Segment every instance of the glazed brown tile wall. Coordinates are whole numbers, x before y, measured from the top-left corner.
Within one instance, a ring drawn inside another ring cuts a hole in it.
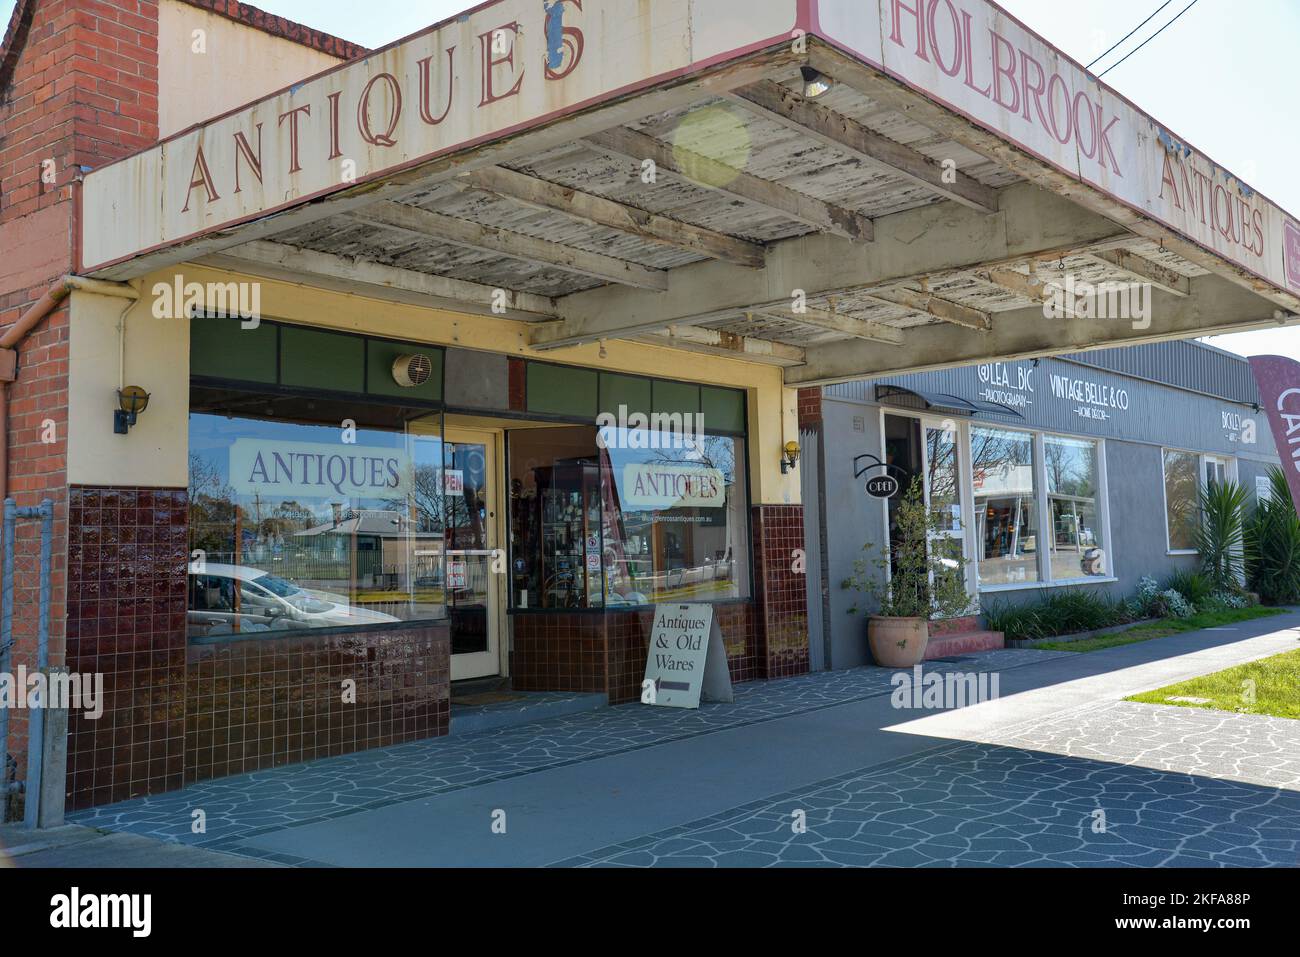
[[[76,809],[177,788],[182,783],[185,706],[185,570],[188,557],[185,489],[97,488],[74,486],[69,490],[67,660],[70,671],[86,675],[104,674],[105,710],[96,721],[75,710],[69,714],[67,806]]]
[[[511,616],[513,635],[511,662],[512,685],[516,690],[533,691],[606,692],[607,682],[605,615],[599,612],[567,613],[562,612],[542,613],[517,612]]]
[[[187,493],[180,489],[72,487],[69,495],[67,661],[71,671],[104,674],[105,713],[96,721],[77,711],[69,715],[67,807],[73,810],[174,789],[198,780],[448,733],[450,713],[450,636],[445,624],[401,629],[188,646],[186,637]],[[342,682],[356,680],[355,703],[344,702]]]
[[[450,634],[445,624],[404,629],[190,645],[187,656],[187,686],[184,743],[184,783],[448,734],[450,714]],[[355,701],[344,701],[345,681],[355,680]]]
[[[807,673],[810,667],[806,583],[806,577],[795,570],[796,553],[805,548],[802,505],[766,505],[753,508],[756,596],[758,600],[760,652],[763,677],[774,678]]]

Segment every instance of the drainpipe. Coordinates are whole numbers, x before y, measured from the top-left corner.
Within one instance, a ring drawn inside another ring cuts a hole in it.
[[[16,348],[26,335],[74,291],[79,291],[134,300],[139,299],[139,291],[126,284],[68,275],[56,282],[10,326],[0,332],[0,501],[7,497],[8,457],[7,437],[8,429],[7,392],[9,383],[17,378],[17,363]]]

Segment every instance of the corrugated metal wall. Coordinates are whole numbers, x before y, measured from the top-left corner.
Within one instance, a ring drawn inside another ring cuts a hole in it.
[[[1192,340],[1178,340],[1078,353],[1061,357],[1098,368],[1208,394],[1239,403],[1252,404],[1259,401],[1258,390],[1249,366],[1244,358]]]
[[[1164,342],[1071,354],[1057,357],[1057,361],[1067,361],[1221,398],[1236,403],[1250,405],[1259,402],[1258,390],[1248,364],[1244,358],[1191,340]],[[827,394],[864,401],[874,401],[873,382],[860,381],[827,387]],[[924,375],[931,382],[962,382],[960,378],[945,380],[944,376],[960,370],[946,370]],[[902,381],[891,377],[888,381]]]
[[[1241,390],[1240,371],[1250,378],[1249,367],[1241,360],[1211,350],[1195,349],[1205,361],[1199,367],[1183,354],[1184,364],[1159,368],[1159,356],[1130,357],[1124,361],[1128,368],[1161,373],[1166,380],[1202,376],[1199,390],[1186,391],[1130,374],[1118,374],[1097,365],[1052,358],[996,363],[830,386],[824,391],[828,397],[875,404],[875,385],[889,383],[920,391],[946,393],[969,399],[983,399],[1017,407],[1020,417],[997,414],[978,414],[975,421],[1087,436],[1142,442],[1244,457],[1274,458],[1275,450],[1266,417],[1240,400],[1228,400],[1209,393]],[[1244,442],[1243,420],[1253,420],[1254,442]],[[1217,376],[1232,374],[1226,389]],[[1008,387],[998,384],[1003,375],[1012,383]],[[1104,397],[1099,401],[1089,401],[1091,396]],[[1120,396],[1125,407],[1116,404]]]

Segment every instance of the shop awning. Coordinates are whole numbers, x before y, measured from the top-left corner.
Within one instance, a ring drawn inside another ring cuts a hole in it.
[[[921,411],[932,411],[944,414],[961,415],[993,414],[1024,419],[1019,412],[1005,405],[978,399],[969,399],[945,393],[921,391],[890,384],[877,384],[875,388],[876,400],[884,404]]]
[[[219,117],[204,119],[156,146],[88,173],[82,191],[78,268],[98,278],[128,280],[183,264],[476,315],[522,320],[531,350],[567,350],[615,338],[781,366],[793,387],[1300,322],[1300,222],[1145,113],[988,0],[905,5],[887,0],[560,0],[497,0]],[[1119,290],[1096,301],[1141,313],[1108,315],[1075,308],[1084,289]],[[1270,129],[1257,127],[1258,148],[1269,148]]]

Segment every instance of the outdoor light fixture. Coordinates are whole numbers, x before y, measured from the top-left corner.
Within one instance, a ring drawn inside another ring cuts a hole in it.
[[[138,415],[144,412],[148,406],[150,395],[141,387],[132,385],[124,387],[117,392],[119,408],[114,411],[114,434],[127,434],[130,428],[136,424]]]
[[[830,90],[832,83],[830,79],[812,67],[802,66],[801,71],[803,82],[803,96],[807,99],[814,99],[820,97]]]
[[[784,474],[796,466],[800,455],[800,445],[795,441],[791,440],[785,444],[781,464],[781,472]]]

